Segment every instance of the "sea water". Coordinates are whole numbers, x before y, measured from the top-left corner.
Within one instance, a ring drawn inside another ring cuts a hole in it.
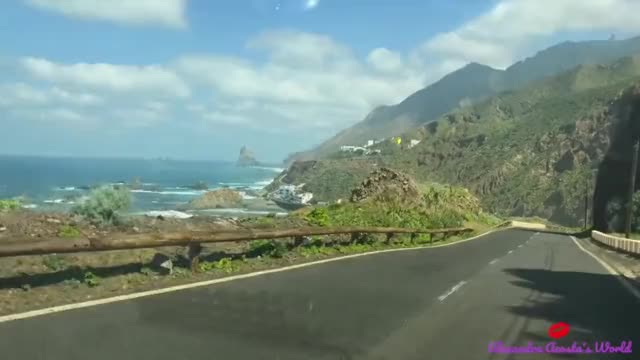
[[[251,190],[261,190],[283,169],[275,167],[238,167],[232,162],[165,160],[65,158],[13,156],[0,156],[0,199],[5,198],[24,197],[26,208],[54,211],[64,211],[69,209],[88,195],[92,186],[124,183],[131,184],[137,177],[142,185],[139,189],[131,190],[132,200],[131,212],[174,210],[178,206],[202,195],[206,190],[196,190],[189,187],[200,181],[207,183],[210,190],[226,187],[242,191],[246,200],[252,199]],[[245,209],[230,209],[229,211],[241,212]]]

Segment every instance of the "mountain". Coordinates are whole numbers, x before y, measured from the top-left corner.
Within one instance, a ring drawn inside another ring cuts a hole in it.
[[[533,81],[558,74],[582,64],[593,64],[608,63],[622,57],[640,53],[640,36],[624,40],[602,40],[578,42],[565,42],[546,49],[525,60],[516,63],[505,70],[497,70],[481,64],[472,63],[443,77],[438,81],[412,94],[399,104],[388,106],[381,106],[375,109],[362,121],[342,131],[314,149],[294,155],[288,160],[298,159],[302,160],[320,158],[336,151],[340,145],[361,145],[370,139],[385,138],[398,135],[414,127],[434,120],[445,113],[459,106],[479,101],[503,91],[520,89]]]
[[[605,65],[580,65],[553,77],[537,80],[518,90],[505,91],[471,105],[456,109],[441,116],[434,121],[402,132],[402,138],[422,140],[416,145],[408,148],[406,139],[400,146],[389,140],[373,146],[383,152],[378,156],[299,162],[290,168],[296,171],[283,173],[277,180],[284,183],[306,183],[307,190],[313,192],[319,201],[329,201],[348,196],[349,190],[365,177],[361,174],[382,166],[405,172],[422,182],[435,182],[463,186],[479,197],[484,208],[501,215],[526,216],[539,216],[561,224],[576,225],[583,216],[584,196],[593,190],[593,172],[605,158],[611,142],[611,127],[620,122],[625,112],[620,110],[621,94],[627,89],[640,84],[640,55],[620,59]],[[607,193],[614,193],[626,187],[614,182]]]

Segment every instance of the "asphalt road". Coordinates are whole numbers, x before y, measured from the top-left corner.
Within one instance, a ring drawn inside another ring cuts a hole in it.
[[[542,347],[551,340],[546,331],[551,324],[562,321],[571,325],[570,334],[557,342],[563,345],[579,342],[634,340],[634,353],[611,358],[640,359],[640,302],[627,291],[592,258],[580,250],[569,237],[508,229],[469,242],[440,248],[388,253],[344,260],[198,288],[14,321],[0,324],[0,359],[95,360],[264,359],[461,359],[548,359],[576,357],[568,354],[488,354],[489,342],[499,341],[508,346],[526,346],[529,340]],[[581,358],[608,359],[602,353]]]

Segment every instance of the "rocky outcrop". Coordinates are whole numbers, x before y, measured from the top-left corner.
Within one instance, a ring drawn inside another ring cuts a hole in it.
[[[179,210],[197,210],[221,208],[228,208],[240,206],[242,203],[243,198],[240,193],[231,189],[217,189],[219,190],[210,191],[204,194],[199,198],[195,199],[188,203],[179,207]]]
[[[255,166],[259,165],[259,163],[256,159],[253,153],[245,146],[243,146],[240,151],[240,153],[237,161],[237,165],[240,166]]]
[[[629,175],[633,153],[633,143],[640,135],[640,84],[636,84],[620,94],[611,105],[608,111],[611,125],[611,141],[605,156],[598,169],[593,208],[594,229],[603,232],[623,232],[623,221],[619,220],[624,218],[624,206],[617,206],[626,198],[629,185]],[[636,175],[635,189],[640,188],[640,176]]]
[[[421,198],[421,194],[415,181],[408,176],[400,172],[387,168],[381,168],[372,172],[359,186],[352,190],[350,202],[360,202],[368,200],[381,201],[395,201],[403,203],[412,203]]]

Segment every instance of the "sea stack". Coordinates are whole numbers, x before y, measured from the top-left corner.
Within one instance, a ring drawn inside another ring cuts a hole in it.
[[[238,166],[255,166],[259,165],[259,163],[255,158],[253,154],[246,146],[242,146],[237,163]]]

